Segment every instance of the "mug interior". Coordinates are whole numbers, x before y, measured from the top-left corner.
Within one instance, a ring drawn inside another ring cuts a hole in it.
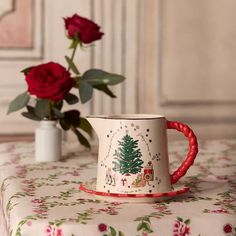
[[[133,120],[138,120],[153,119],[157,119],[164,118],[164,116],[163,115],[155,114],[114,114],[112,115],[92,115],[87,117],[90,118],[94,118],[111,119],[116,119]]]

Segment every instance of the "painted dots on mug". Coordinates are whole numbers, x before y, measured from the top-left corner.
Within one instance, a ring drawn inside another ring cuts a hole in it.
[[[152,193],[152,190],[149,190],[149,193]]]
[[[141,128],[137,125],[136,128],[137,129]]]
[[[160,161],[161,157],[160,159],[160,153],[155,153],[157,154],[153,155],[152,160]]]
[[[109,138],[109,135],[107,135],[107,138]]]
[[[149,142],[151,143],[152,141],[150,138]]]
[[[154,188],[155,188],[155,185],[151,186]]]
[[[134,123],[132,123],[131,126],[134,127]]]
[[[145,131],[149,132],[151,130],[148,129]]]

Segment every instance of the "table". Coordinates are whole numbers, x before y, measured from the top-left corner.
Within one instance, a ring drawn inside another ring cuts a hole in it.
[[[78,236],[82,235],[95,236],[145,236],[149,235],[160,236],[183,236],[187,235],[200,236],[236,235],[236,141],[232,140],[203,141],[199,143],[200,150],[194,165],[178,185],[190,186],[190,192],[164,201],[158,201],[154,203],[138,203],[110,202],[99,200],[94,196],[79,190],[80,182],[96,179],[96,152],[78,151],[78,146],[68,145],[63,146],[65,152],[63,161],[51,163],[35,163],[33,143],[8,143],[0,144],[0,171],[1,193],[0,235],[33,236]],[[187,151],[187,142],[178,141],[169,144],[169,150],[171,162],[171,169],[176,168]]]

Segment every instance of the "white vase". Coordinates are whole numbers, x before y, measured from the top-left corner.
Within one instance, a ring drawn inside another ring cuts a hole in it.
[[[44,120],[40,122],[40,127],[36,129],[35,134],[35,155],[36,161],[41,162],[46,162],[59,161],[61,157],[61,131],[60,129],[56,127],[57,121],[52,121]]]

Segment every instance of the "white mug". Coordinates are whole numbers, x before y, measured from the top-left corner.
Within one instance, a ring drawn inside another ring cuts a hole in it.
[[[112,115],[88,116],[87,118],[97,133],[99,140],[99,147],[97,177],[96,191],[115,194],[153,194],[170,192],[172,189],[172,184],[176,183],[186,172],[192,164],[198,152],[198,146],[196,137],[191,129],[187,125],[174,121],[168,121],[163,115],[147,114],[138,114],[128,115]],[[169,173],[169,163],[167,145],[167,129],[175,129],[183,133],[189,139],[189,151],[186,158],[177,170],[172,174]]]

